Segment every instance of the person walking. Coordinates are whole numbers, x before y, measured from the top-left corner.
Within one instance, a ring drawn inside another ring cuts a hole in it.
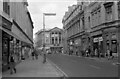
[[[34,49],[31,54],[32,56],[33,61],[34,59],[34,55],[35,57],[34,51]]]
[[[95,50],[95,57],[97,57],[97,52],[98,54],[97,49],[97,47]]]
[[[38,58],[38,53],[36,49],[34,49],[34,54],[37,61]]]
[[[111,50],[107,49],[107,55],[108,61],[110,58],[110,51]]]
[[[110,59],[113,59],[112,50],[110,50]]]
[[[13,70],[16,74],[15,62],[15,59],[13,55],[11,55],[10,58],[10,74],[13,74]]]

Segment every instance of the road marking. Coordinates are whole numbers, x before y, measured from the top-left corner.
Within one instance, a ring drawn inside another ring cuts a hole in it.
[[[92,67],[98,69],[99,69],[101,68],[93,65],[89,65]]]
[[[65,76],[63,77],[68,77],[68,75],[60,69],[57,65],[47,58],[47,60],[51,62],[60,72]]]

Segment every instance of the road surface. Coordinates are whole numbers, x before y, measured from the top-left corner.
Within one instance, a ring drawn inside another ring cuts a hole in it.
[[[60,54],[50,54],[52,55],[47,55],[47,58],[52,61],[56,66],[57,64],[57,67],[61,70],[69,77],[118,77],[118,66],[116,65],[111,64],[113,63],[107,62],[103,62],[97,61],[87,58],[81,57],[71,56]]]

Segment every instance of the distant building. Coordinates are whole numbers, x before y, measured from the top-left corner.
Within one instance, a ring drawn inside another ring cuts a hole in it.
[[[0,41],[1,39],[0,44],[0,45],[2,48],[2,65],[3,71],[7,69],[8,69],[9,63],[9,58],[11,54],[14,54],[15,56],[15,61],[18,62],[20,61],[22,57],[25,57],[26,58],[31,51],[31,50],[33,46],[33,23],[29,12],[27,8],[28,4],[26,0],[21,0],[21,2],[9,2],[12,0],[5,0],[5,3],[4,0],[2,1],[0,1],[0,17],[2,21],[0,21],[0,35],[1,33],[0,38],[1,36]],[[1,7],[2,4],[2,9]],[[1,47],[0,50],[1,52]]]
[[[63,45],[63,36],[62,38],[63,34],[62,36],[63,30],[61,29],[56,27],[51,29],[45,30],[45,32],[42,30],[38,31],[36,34],[36,43],[35,41],[36,47],[37,47],[41,49],[43,48],[43,44],[45,43],[46,50],[47,49],[49,49],[53,52],[61,52],[61,51],[63,47],[62,43]],[[45,38],[44,36],[45,33]]]

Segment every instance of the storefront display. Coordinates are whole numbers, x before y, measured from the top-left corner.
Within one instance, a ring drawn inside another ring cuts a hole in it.
[[[99,36],[100,37],[94,37],[93,40],[93,50],[95,55],[95,50],[99,51],[96,53],[98,54],[99,53],[103,53],[102,49],[103,51],[103,37]]]

